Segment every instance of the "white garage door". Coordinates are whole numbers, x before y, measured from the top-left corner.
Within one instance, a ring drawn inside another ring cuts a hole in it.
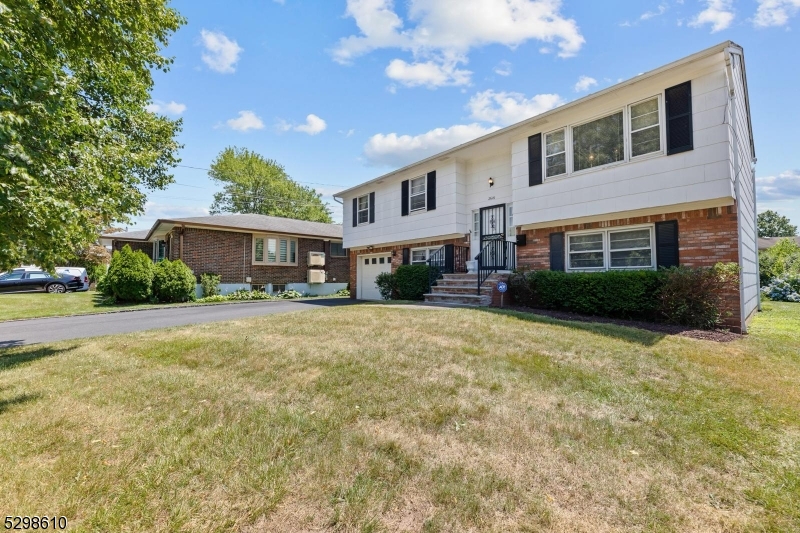
[[[382,300],[381,296],[375,283],[375,279],[378,274],[385,272],[391,272],[391,253],[385,253],[383,254],[358,255],[358,271],[357,298],[367,300]]]

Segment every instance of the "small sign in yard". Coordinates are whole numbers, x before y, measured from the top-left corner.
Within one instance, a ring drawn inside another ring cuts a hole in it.
[[[500,306],[502,309],[503,305],[504,294],[507,290],[507,284],[504,282],[499,282],[496,286],[497,290],[501,293],[501,299]]]

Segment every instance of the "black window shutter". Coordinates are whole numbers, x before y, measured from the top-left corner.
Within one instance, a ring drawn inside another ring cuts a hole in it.
[[[436,209],[436,170],[427,173],[427,209],[428,211]]]
[[[353,201],[353,224],[352,222],[353,227],[357,227],[358,223],[358,198],[354,198]]]
[[[402,264],[405,265],[409,265],[410,263],[410,249],[408,248],[403,248],[402,251]]]
[[[656,243],[656,263],[658,267],[663,267],[667,268],[679,265],[678,226],[678,220],[671,220],[669,221],[659,222],[655,224]]]
[[[529,175],[529,186],[539,185],[543,183],[542,166],[542,134],[536,134],[528,138]]]
[[[404,180],[401,184],[401,216],[407,216],[409,213],[409,180]]]
[[[371,192],[369,195],[369,223],[371,224],[375,222],[375,192]]]
[[[691,89],[691,82],[689,81],[665,90],[666,109],[666,120],[667,154],[670,155],[692,150],[693,146],[692,104]]]
[[[550,271],[565,271],[565,234],[562,232],[558,232],[549,234],[550,246]]]

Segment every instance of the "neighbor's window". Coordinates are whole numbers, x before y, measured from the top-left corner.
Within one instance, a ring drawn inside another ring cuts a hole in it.
[[[345,250],[343,247],[343,243],[337,242],[330,242],[330,255],[333,257],[342,257],[346,256]]]
[[[297,265],[297,240],[291,238],[274,236],[254,236],[253,255],[253,263],[268,265]]]
[[[566,174],[566,143],[565,134],[566,130],[563,129],[558,131],[550,133],[545,136],[546,166],[546,177],[551,177],[559,175]]]
[[[652,98],[652,99],[632,105],[630,107],[630,135],[631,157],[635,157],[646,154],[661,151],[661,137],[659,119],[659,98]]]
[[[636,227],[638,228],[608,230],[589,233],[568,234],[568,270],[605,270],[654,268],[653,233],[653,227]]]
[[[569,235],[569,269],[600,269],[604,268],[603,233],[594,233],[590,234]]]
[[[426,208],[426,177],[424,176],[410,180],[410,210],[412,211],[424,209]]]
[[[473,234],[475,235],[479,235],[480,233],[480,214],[479,210],[475,210],[477,211],[473,211]]]
[[[575,172],[624,160],[624,143],[623,112],[619,112],[572,128],[573,142],[573,168]]]
[[[358,198],[358,224],[364,224],[369,222],[369,195],[365,195]]]

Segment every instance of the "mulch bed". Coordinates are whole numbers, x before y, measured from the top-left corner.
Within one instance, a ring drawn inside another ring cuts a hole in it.
[[[704,330],[669,324],[631,320],[617,319],[579,314],[575,313],[543,309],[538,309],[519,306],[505,306],[503,309],[545,316],[556,319],[563,320],[593,323],[604,323],[636,328],[668,335],[674,335],[696,339],[720,342],[729,342],[741,339],[743,335],[724,330]]]

